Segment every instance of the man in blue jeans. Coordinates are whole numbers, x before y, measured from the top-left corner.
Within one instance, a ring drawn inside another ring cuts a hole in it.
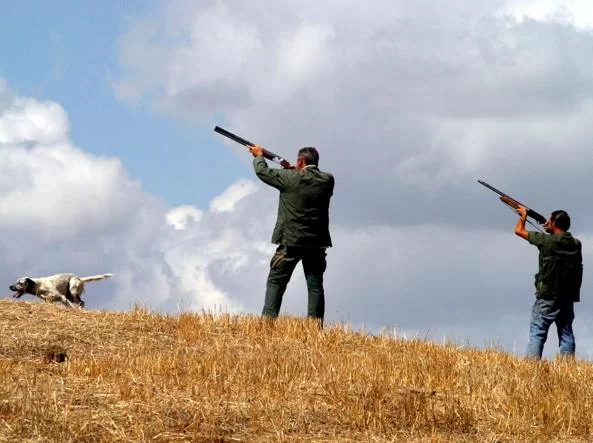
[[[568,232],[570,225],[570,218],[566,211],[560,210],[554,211],[544,225],[544,229],[547,234],[540,232],[530,232],[525,229],[527,214],[527,208],[519,206],[517,210],[520,216],[515,228],[515,233],[539,249],[539,269],[535,277],[536,299],[532,309],[529,339],[526,353],[528,358],[541,359],[543,348],[547,338],[548,331],[552,323],[556,323],[558,333],[560,354],[564,357],[573,357],[575,353],[575,341],[572,326],[574,318],[574,303],[580,301],[580,290],[582,279],[582,262],[581,243]]]

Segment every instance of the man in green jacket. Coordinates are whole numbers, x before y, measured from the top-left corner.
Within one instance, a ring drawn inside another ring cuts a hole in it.
[[[517,210],[520,216],[515,228],[515,233],[539,249],[539,269],[535,277],[536,299],[532,309],[527,357],[541,359],[549,328],[552,323],[556,324],[559,341],[560,355],[571,357],[575,355],[575,342],[572,325],[574,318],[574,303],[580,301],[580,291],[583,270],[582,261],[581,243],[568,232],[571,220],[567,212],[562,210],[554,211],[544,225],[544,229],[547,233],[526,231],[525,226],[528,211],[520,205]]]
[[[265,183],[280,191],[277,220],[273,233],[272,242],[279,245],[271,260],[262,315],[274,318],[278,316],[285,290],[297,263],[302,260],[308,291],[308,316],[318,320],[322,325],[325,311],[325,298],[323,284],[323,276],[326,269],[326,248],[332,246],[329,230],[329,207],[334,187],[334,176],[318,169],[319,155],[314,147],[305,147],[299,150],[296,165],[292,168],[281,169],[268,167],[261,146],[254,146],[249,148],[254,158],[253,164],[256,175]]]

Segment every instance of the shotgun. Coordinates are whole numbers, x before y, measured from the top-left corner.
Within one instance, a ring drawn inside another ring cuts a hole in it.
[[[252,146],[256,146],[256,144],[236,135],[231,132],[224,129],[218,126],[215,126],[214,131],[238,143],[248,147]],[[280,165],[286,169],[293,169],[294,167],[286,160],[280,156],[270,151],[263,149],[263,157]]]
[[[527,211],[527,216],[532,218],[534,220],[539,224],[542,225],[546,223],[546,218],[537,212],[529,208],[525,205],[516,200],[485,182],[480,180],[477,180],[480,184],[500,195],[500,200],[504,203],[510,207],[515,210],[520,206],[526,207]]]

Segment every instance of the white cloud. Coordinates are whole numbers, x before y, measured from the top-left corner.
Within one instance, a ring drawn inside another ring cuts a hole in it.
[[[33,99],[20,97],[13,100],[10,106],[4,109],[0,115],[0,144],[10,144],[26,142],[52,143],[61,141],[66,138],[68,129],[68,119],[62,107],[55,103],[51,102],[40,102]],[[2,94],[2,89],[0,86],[0,94]]]
[[[233,184],[219,196],[215,197],[210,204],[210,211],[215,212],[232,212],[237,204],[246,197],[256,192],[257,188],[256,184],[250,180],[239,180]]]
[[[0,215],[3,225],[7,226],[37,229],[41,229],[52,235],[75,236],[79,234],[81,229],[106,229],[113,221],[122,220],[137,203],[130,200],[142,194],[139,184],[129,180],[119,160],[112,158],[93,158],[67,143],[54,145],[36,145],[32,148],[15,145],[10,147],[0,148],[0,188],[2,192],[0,199]]]
[[[212,212],[206,214],[190,204],[170,209],[154,197],[143,192],[139,183],[131,179],[118,159],[93,156],[72,145],[67,136],[67,116],[59,105],[16,96],[7,88],[3,89],[0,110],[0,116],[6,116],[0,129],[0,138],[6,141],[0,149],[0,248],[5,256],[5,265],[0,273],[7,285],[21,275],[38,276],[71,271],[80,275],[113,272],[115,279],[88,287],[87,306],[127,309],[137,302],[161,310],[215,308],[236,311],[242,305],[231,298],[221,285],[213,281],[211,266],[216,260],[218,272],[233,274],[247,265],[245,255],[249,253],[252,240],[245,238],[239,230],[218,232],[217,228],[223,225]],[[232,211],[239,201],[254,191],[255,183],[239,182],[215,200],[215,211]],[[260,256],[261,232],[255,242],[255,256]],[[62,129],[53,131],[51,137],[39,127]],[[61,111],[38,114],[40,108]],[[236,249],[242,244],[243,252]]]
[[[573,24],[581,28],[589,28],[593,26],[593,5],[588,0],[522,0],[520,1],[509,2],[508,11],[521,21],[527,18],[538,20],[555,20]]]
[[[303,24],[297,29],[293,35],[287,36],[279,41],[279,64],[278,73],[283,76],[292,76],[298,78],[307,78],[312,74],[316,72],[320,67],[331,64],[331,60],[327,60],[331,55],[328,40],[334,37],[334,32],[330,27],[311,24]]]
[[[199,222],[203,217],[204,213],[196,207],[191,205],[182,205],[169,210],[166,216],[167,223],[172,226],[176,229],[181,230],[186,229],[188,225],[193,222]]]
[[[559,21],[519,21],[515,6],[527,10],[533,2],[476,2],[461,0],[446,4],[428,0],[419,2],[375,2],[362,8],[355,2],[277,2],[266,6],[264,15],[258,6],[209,1],[169,3],[162,21],[150,16],[155,30],[149,36],[139,34],[134,25],[123,40],[121,52],[127,60],[118,84],[148,85],[141,90],[158,110],[201,123],[222,116],[237,133],[258,134],[258,141],[273,150],[291,140],[296,146],[315,145],[321,149],[322,163],[338,177],[336,199],[346,199],[337,206],[339,218],[367,217],[386,223],[398,222],[381,202],[389,198],[415,202],[419,213],[431,212],[425,200],[414,197],[432,184],[432,197],[451,199],[450,187],[473,179],[476,174],[499,178],[503,169],[517,167],[510,160],[536,157],[540,170],[521,171],[533,182],[556,166],[553,153],[562,151],[573,167],[593,166],[593,159],[581,157],[591,137],[576,128],[589,118],[593,88],[589,80],[593,75],[593,35]],[[366,198],[371,191],[377,198]],[[347,215],[342,208],[351,208]]]

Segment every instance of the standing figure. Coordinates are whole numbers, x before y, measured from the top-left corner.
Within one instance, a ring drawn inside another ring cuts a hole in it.
[[[299,150],[296,165],[285,168],[269,168],[263,155],[263,150],[259,145],[248,147],[254,158],[253,164],[256,175],[265,183],[280,191],[277,220],[273,233],[272,242],[279,245],[271,260],[266,286],[265,299],[262,316],[274,318],[278,316],[285,290],[297,263],[302,260],[308,291],[308,317],[316,319],[322,326],[325,310],[325,297],[323,283],[323,276],[326,269],[326,248],[332,246],[329,230],[329,207],[334,187],[334,176],[319,169],[319,154],[315,147],[305,147]]]
[[[575,342],[572,325],[574,318],[574,303],[580,301],[580,291],[583,268],[582,263],[581,242],[572,236],[569,232],[571,220],[567,212],[562,210],[554,211],[544,225],[544,229],[547,233],[526,231],[525,226],[527,215],[527,208],[520,206],[516,209],[520,216],[515,228],[515,233],[539,249],[539,268],[535,278],[536,299],[532,309],[527,357],[541,359],[543,348],[547,338],[548,331],[552,323],[556,324],[558,334],[560,355],[564,357],[573,357],[575,353]]]

